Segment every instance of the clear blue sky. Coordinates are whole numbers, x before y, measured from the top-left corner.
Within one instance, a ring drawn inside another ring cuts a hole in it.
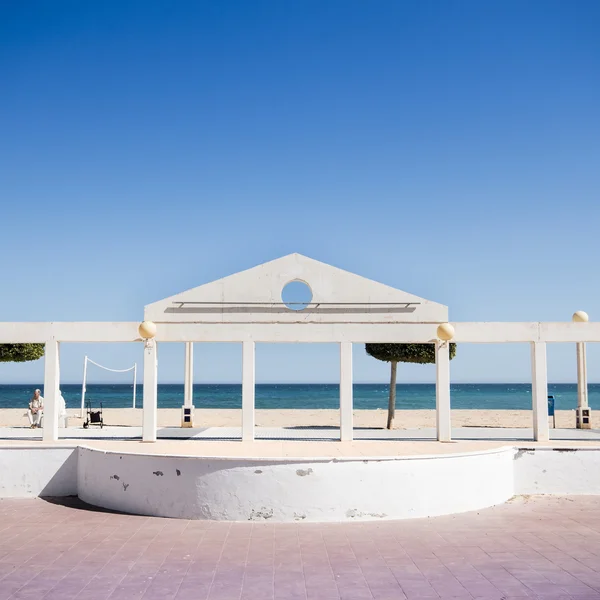
[[[8,0],[0,4],[0,233],[4,250],[0,268],[0,320],[140,320],[144,304],[295,251],[450,306],[451,320],[568,320],[576,308],[600,319],[600,283],[598,278],[600,203],[600,4],[596,1],[335,1],[81,2]],[[258,381],[335,381],[339,370],[335,347],[266,347],[258,348]],[[463,346],[452,366],[455,381],[527,381],[530,377],[527,347]],[[134,347],[64,346],[63,379],[80,382],[83,354],[118,369],[140,359],[142,351]],[[240,381],[241,358],[238,347],[197,348],[197,381]],[[551,381],[575,379],[574,347],[552,347],[549,352]],[[386,381],[388,369],[355,348],[355,376],[358,381]],[[41,381],[44,363],[0,366],[0,382]],[[183,348],[171,347],[161,353],[160,380],[182,380]],[[403,366],[398,376],[405,381],[428,381],[433,377],[429,367]],[[600,381],[600,349],[589,348],[590,379]]]

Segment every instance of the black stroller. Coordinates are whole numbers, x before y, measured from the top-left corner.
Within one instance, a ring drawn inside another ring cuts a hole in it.
[[[83,428],[87,429],[92,425],[98,425],[103,429],[103,422],[102,405],[101,401],[99,410],[92,410],[92,405],[90,399],[87,402],[87,415],[86,420],[83,424]]]

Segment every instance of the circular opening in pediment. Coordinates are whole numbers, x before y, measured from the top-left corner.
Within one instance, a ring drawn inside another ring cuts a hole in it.
[[[304,309],[309,305],[312,300],[312,290],[308,284],[299,280],[293,280],[286,284],[282,290],[282,300],[286,307],[292,310],[299,311]]]

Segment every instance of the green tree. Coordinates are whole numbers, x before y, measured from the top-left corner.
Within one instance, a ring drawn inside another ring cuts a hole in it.
[[[373,343],[367,343],[365,347],[367,354],[377,359],[391,364],[391,370],[389,396],[387,426],[388,429],[392,429],[395,416],[396,394],[397,364],[399,362],[407,363],[430,364],[435,364],[435,344],[431,343],[427,344]],[[456,354],[456,343],[450,343],[449,354],[452,360]]]
[[[25,343],[21,344],[0,344],[0,362],[25,362],[38,360],[44,355],[45,345],[41,343]]]

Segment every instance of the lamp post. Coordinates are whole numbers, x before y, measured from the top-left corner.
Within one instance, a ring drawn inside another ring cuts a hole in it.
[[[591,419],[588,401],[587,371],[586,356],[586,346],[585,342],[577,342],[576,346],[577,364],[578,397],[576,415],[576,428],[583,429],[591,429]],[[586,323],[590,320],[587,313],[583,311],[577,311],[573,314],[572,321],[575,323]]]

